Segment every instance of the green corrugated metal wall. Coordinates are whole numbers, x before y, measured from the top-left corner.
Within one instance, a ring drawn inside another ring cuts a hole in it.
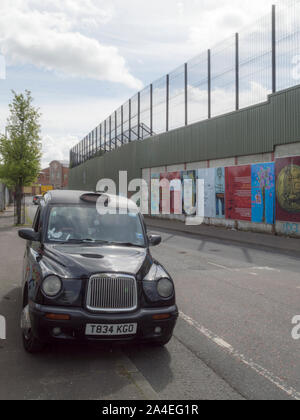
[[[150,138],[140,142],[133,142],[104,155],[93,159],[71,170],[69,177],[69,188],[74,189],[93,190],[99,179],[105,178],[113,179],[117,183],[120,170],[128,170],[128,179],[141,178],[143,168],[147,168],[231,157],[273,152],[277,145],[300,142],[300,85],[270,96],[268,102],[226,115],[201,122]]]

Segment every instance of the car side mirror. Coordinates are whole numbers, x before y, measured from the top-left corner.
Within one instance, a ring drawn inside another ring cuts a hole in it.
[[[148,238],[149,241],[149,245],[153,247],[157,246],[161,244],[162,240],[161,236],[157,235],[149,235]]]
[[[33,229],[20,229],[18,232],[20,238],[33,242],[40,242],[41,238],[41,234],[39,232],[35,232],[35,230]]]

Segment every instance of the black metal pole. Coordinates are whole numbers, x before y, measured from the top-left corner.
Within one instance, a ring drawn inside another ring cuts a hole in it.
[[[97,153],[98,149],[98,125],[95,130],[96,136],[95,134],[96,139],[95,144],[95,154]]]
[[[99,135],[100,143],[99,141],[100,145],[99,143],[100,148],[100,152],[102,149],[102,124],[100,124],[99,129]]]
[[[272,7],[272,92],[275,93],[276,93],[276,45],[276,7],[274,4]]]
[[[92,152],[91,154],[93,158],[95,151],[95,130],[93,130],[92,133]]]
[[[150,87],[150,127],[151,137],[153,134],[153,84],[151,84]]]
[[[124,113],[123,104],[121,107],[121,142],[122,146],[124,142],[124,136],[123,138],[124,132]]]
[[[167,75],[166,78],[166,132],[170,131],[169,130],[169,75]]]
[[[110,142],[109,148],[110,152],[112,149],[112,135],[111,131],[112,127],[111,120],[111,115],[109,118],[109,144]]]
[[[188,124],[188,65],[189,64],[185,63],[184,68],[184,76],[185,80],[184,81],[185,85],[184,90],[185,88],[185,126],[189,125]]]
[[[117,111],[115,111],[115,147],[119,147],[117,145]]]
[[[211,116],[211,51],[209,48],[208,53],[208,117],[210,120]]]
[[[104,124],[104,150],[106,153],[106,147],[107,135],[106,137],[107,131],[107,122],[105,119]]]
[[[129,142],[131,142],[131,99],[129,99],[129,133],[128,138],[129,136]]]
[[[239,35],[237,32],[235,38],[236,48],[235,46],[236,50],[236,110],[239,110]]]
[[[140,116],[141,111],[140,102],[140,92],[138,92],[138,131],[137,129],[138,135],[138,140],[140,140],[141,136],[140,130],[141,114]]]

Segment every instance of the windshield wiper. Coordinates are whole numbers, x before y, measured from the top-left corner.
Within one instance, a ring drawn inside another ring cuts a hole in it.
[[[86,238],[88,239],[70,239],[67,241],[61,242],[61,244],[69,244],[67,243],[74,244],[83,244],[81,243],[88,244],[96,244],[100,243],[103,244],[107,244],[108,242],[106,241],[90,239],[91,238]]]
[[[132,247],[145,248],[145,246],[136,244],[129,242],[111,242],[107,243],[110,245],[123,246]]]

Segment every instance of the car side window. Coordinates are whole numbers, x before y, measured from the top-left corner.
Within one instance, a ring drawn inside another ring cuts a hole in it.
[[[36,213],[35,218],[33,224],[33,230],[34,228],[35,232],[38,232],[39,231],[40,223],[40,218],[41,212],[40,207],[39,207]]]

